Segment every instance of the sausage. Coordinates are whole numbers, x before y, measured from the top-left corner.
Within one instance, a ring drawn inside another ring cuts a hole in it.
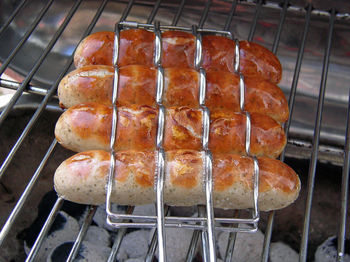
[[[279,83],[282,75],[282,68],[278,59],[274,54],[264,47],[256,43],[245,41],[240,41],[240,72],[246,76],[258,76],[274,83]],[[155,37],[154,33],[143,29],[131,29],[120,31],[120,38],[118,64],[119,67],[138,64],[138,65],[153,66],[154,47]],[[162,58],[161,63],[164,68],[174,67],[187,68],[194,68],[195,44],[195,37],[190,33],[175,31],[167,31],[162,33]],[[114,37],[114,32],[99,32],[86,37],[79,45],[74,55],[74,63],[77,68],[87,65],[112,65]],[[235,42],[228,38],[222,36],[208,35],[203,35],[202,40],[202,50],[203,52],[202,67],[208,71],[225,71],[234,73],[235,48]]]
[[[76,203],[98,205],[104,203],[106,198],[106,183],[110,165],[110,154],[105,151],[96,150],[76,154],[63,162],[57,169],[54,178],[55,191],[65,199]],[[111,201],[123,205],[140,205],[155,203],[155,193],[154,189],[156,162],[156,152],[152,151],[121,151],[116,153],[114,184]],[[206,203],[205,199],[203,159],[204,153],[200,151],[186,150],[176,150],[165,153],[164,202],[169,205],[184,206],[190,206]],[[244,209],[253,207],[253,159],[233,154],[213,154],[213,199],[214,207],[229,209]],[[264,157],[259,157],[258,161],[259,167],[259,194],[258,201],[259,209],[263,211],[275,210],[288,206],[297,199],[300,189],[300,181],[298,176],[290,167],[278,160]]]
[[[114,71],[113,67],[100,65],[92,65],[79,68],[71,72],[62,79],[58,88],[58,93],[61,107],[66,108],[83,103],[96,102],[111,106]],[[118,106],[129,106],[133,104],[156,106],[155,96],[156,94],[157,74],[156,69],[150,67],[139,65],[132,65],[119,68],[118,95]],[[287,121],[289,114],[287,101],[281,89],[274,84],[266,80],[255,77],[245,77],[245,84],[246,88],[245,97],[245,108],[248,112],[266,114],[281,123]],[[164,91],[162,104],[166,107],[179,107],[183,106],[194,107],[198,107],[199,83],[199,75],[197,71],[187,68],[167,68],[164,72]],[[239,78],[236,74],[220,71],[208,71],[206,75],[206,104],[211,111],[220,110],[229,110],[235,112],[240,112],[239,99],[240,101]]]
[[[91,103],[71,107],[60,116],[55,128],[55,135],[58,142],[68,149],[78,152],[97,149],[108,150],[110,138],[112,113],[112,108],[101,104]],[[117,115],[118,119],[115,150],[154,150],[156,145],[158,110],[152,107],[146,106],[132,105],[128,107],[119,107]],[[163,146],[165,150],[184,149],[200,150],[202,146],[201,142],[202,132],[202,110],[184,107],[166,109]],[[245,114],[224,111],[211,114],[211,119],[209,141],[209,147],[213,152],[245,154],[246,118]],[[251,113],[251,131],[250,150],[253,155],[260,156],[277,157],[282,151],[286,143],[286,136],[281,126],[274,120],[268,116],[257,113]]]

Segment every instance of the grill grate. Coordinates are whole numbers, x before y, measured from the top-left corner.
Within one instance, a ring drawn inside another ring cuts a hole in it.
[[[273,41],[272,52],[277,53],[284,24],[288,11],[301,13],[305,14],[305,25],[298,51],[289,96],[290,117],[284,127],[288,137],[291,126],[303,58],[311,22],[312,14],[327,16],[329,26],[322,67],[322,72],[318,98],[316,119],[315,123],[307,185],[303,185],[307,190],[307,197],[305,205],[305,211],[300,248],[300,261],[306,261],[308,257],[308,239],[310,232],[310,225],[313,196],[313,191],[315,183],[317,162],[319,158],[322,121],[330,60],[335,23],[340,20],[349,19],[350,15],[337,13],[333,7],[330,12],[314,10],[310,3],[304,11],[290,5],[288,0],[283,1],[280,6],[273,3],[265,3],[261,0],[254,4],[255,11],[249,31],[248,40],[253,40],[259,18],[264,8],[273,8],[281,11],[276,34]],[[79,0],[74,3],[65,18],[40,57],[21,83],[0,78],[0,86],[16,90],[14,96],[2,111],[0,118],[0,125],[2,124],[24,92],[39,94],[45,96],[15,144],[0,167],[0,182],[3,177],[10,163],[51,99],[55,98],[57,87],[61,79],[69,70],[73,61],[72,55],[64,68],[49,90],[39,85],[31,85],[31,81],[62,35],[67,26],[83,1]],[[345,241],[350,159],[349,151],[350,137],[350,107],[348,103],[346,138],[344,150],[338,148],[343,154],[342,162],[343,166],[341,193],[341,213],[339,219],[338,246],[338,261],[342,261],[345,248]],[[0,232],[0,247],[2,246],[20,212],[24,207],[34,187],[38,182],[41,173],[58,142],[54,139],[46,153]],[[4,73],[19,52],[33,33],[44,16],[55,1],[50,0],[44,6],[17,45],[3,62],[0,69],[0,76]],[[34,261],[37,254],[64,201],[62,198],[58,198],[49,215],[28,256],[26,261]],[[73,261],[96,212],[96,207],[90,205],[79,232],[67,261]],[[186,261],[192,261],[195,254],[198,241],[201,236],[203,248],[203,258],[208,257],[208,240],[201,224],[194,232],[188,251]],[[268,214],[268,218],[261,261],[269,261],[269,251],[276,212],[272,211]],[[222,31],[229,31],[233,18],[236,14],[237,5],[250,5],[251,3],[232,1]],[[106,7],[108,0],[104,0],[99,6],[92,20],[84,33],[82,38],[91,33]],[[26,5],[28,1],[22,0],[0,29],[0,38],[16,17]],[[127,229],[122,227],[118,232],[108,261],[115,261],[119,247]],[[208,18],[213,2],[207,1],[201,14],[198,24],[198,29],[202,29]],[[225,261],[231,261],[237,232],[230,232],[225,258]],[[177,26],[187,4],[184,0],[177,4],[177,10],[170,26]],[[155,230],[146,257],[146,261],[152,261],[158,242],[157,232]],[[150,24],[154,21],[159,9],[164,3],[159,0],[152,4],[152,9],[145,23]],[[127,19],[132,7],[139,3],[129,0],[119,20],[123,21]],[[205,208],[199,206],[199,217],[206,217]],[[283,162],[285,160],[286,150],[284,150],[280,158]],[[125,215],[132,214],[133,207],[129,207]],[[164,214],[168,215],[169,207],[164,207]],[[239,217],[240,212],[236,211],[234,216]],[[128,223],[128,218],[123,222]]]

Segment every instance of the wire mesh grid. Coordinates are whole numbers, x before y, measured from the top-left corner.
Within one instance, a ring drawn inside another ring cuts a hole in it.
[[[50,90],[28,84],[57,41],[82,1],[76,1],[40,58],[22,83],[0,79],[1,87],[16,89],[16,93],[0,115],[0,124],[4,121],[23,92],[39,93],[45,96],[38,108],[0,168],[0,179],[2,178],[7,168],[23,141],[39,118],[51,98],[55,96],[57,87],[61,78],[68,72],[73,60],[72,56]],[[307,187],[307,198],[305,210],[304,224],[300,248],[300,261],[306,261],[313,191],[319,148],[320,133],[330,54],[331,51],[335,19],[344,17],[344,14],[337,14],[334,7],[329,13],[324,13],[329,16],[329,29],[325,48],[321,82],[320,86],[313,144]],[[345,142],[341,194],[341,201],[342,205],[339,226],[338,262],[343,260],[344,252],[349,175],[350,113],[348,108],[346,138]],[[174,29],[191,31],[197,36],[199,32],[207,32],[211,30],[202,29],[207,18],[212,1],[207,1],[196,29],[176,26],[180,18],[185,5],[184,0],[179,3],[178,9],[174,17],[172,25],[168,26],[152,25],[153,21],[161,4],[159,0],[154,5],[146,24],[125,22],[126,26],[154,29],[157,36],[156,40],[159,47],[159,29]],[[157,231],[153,235],[145,261],[152,261],[158,241],[164,252],[164,225],[167,226],[167,220],[178,219],[165,216],[170,209],[166,205],[163,209],[162,192],[162,179],[157,179],[157,216],[149,218],[149,227],[157,227]],[[192,222],[200,222],[200,224],[193,224],[194,232],[187,256],[187,261],[192,261],[199,237],[201,236],[203,248],[204,258],[209,257],[213,260],[213,238],[208,237],[205,232],[206,224],[213,225],[213,221],[207,220],[206,215],[211,212],[212,205],[208,204],[206,211],[204,207],[199,207],[200,218],[194,218]],[[41,172],[58,142],[54,139],[51,145],[7,220],[3,226],[0,235],[0,247],[5,239],[38,180]],[[292,116],[299,76],[310,25],[311,13],[320,11],[313,10],[311,3],[305,9],[305,24],[301,43],[299,47],[289,99],[290,116]],[[49,215],[28,256],[26,261],[33,261],[41,245],[64,201],[62,198],[58,198]],[[47,2],[20,42],[2,65],[0,70],[2,74],[25,43],[54,1]],[[97,208],[91,205],[67,261],[71,261],[75,258]],[[268,261],[275,213],[273,210],[269,215],[261,261]],[[285,0],[281,6],[269,5],[274,8],[280,8],[281,15],[272,50],[276,54],[288,8],[293,9]],[[118,232],[108,261],[114,261],[122,240],[127,228],[121,228]],[[263,6],[269,6],[258,0],[248,39],[252,41],[259,15]],[[106,0],[101,3],[83,37],[91,33],[94,26],[101,15],[108,1]],[[234,1],[227,17],[223,32],[215,29],[215,33],[226,34],[236,10],[237,2]],[[23,0],[0,29],[0,36],[9,25],[16,15],[27,2]],[[236,232],[231,232],[226,253],[225,261],[231,261]],[[158,67],[159,82],[157,89],[160,94],[162,89],[161,82],[162,69],[159,63],[161,51],[158,47],[156,51],[155,63]],[[135,1],[129,1],[120,20],[125,21]],[[244,109],[244,81],[241,76],[240,92],[241,96],[241,108]],[[130,228],[129,219],[134,216],[117,216],[123,219],[120,223]],[[158,156],[162,159],[161,138],[157,142],[159,152]],[[284,126],[287,136],[291,123],[291,117]],[[197,47],[197,62],[201,60],[199,53],[200,43]],[[132,214],[134,207],[129,207],[125,214]],[[225,220],[216,219],[215,222],[232,222],[232,220]],[[158,95],[157,100],[161,109],[161,95]],[[279,158],[284,162],[285,150]],[[239,63],[239,57],[236,57],[236,70]],[[158,161],[158,168],[162,168],[162,161]],[[210,183],[207,184],[207,192],[210,192]],[[205,256],[209,249],[211,256]],[[160,138],[162,130],[157,130]],[[236,219],[236,223],[245,222]],[[201,76],[206,74],[200,70]],[[165,253],[159,257],[165,258]],[[213,228],[207,231],[213,232]],[[258,221],[253,219],[253,223]]]
[[[210,122],[210,111],[205,105],[206,74],[204,68],[201,67],[202,59],[202,40],[200,32],[222,34],[232,38],[232,34],[227,31],[221,31],[210,29],[200,29],[195,26],[191,28],[180,28],[184,31],[191,31],[196,38],[196,48],[194,65],[200,75],[199,94],[199,103],[202,113],[202,146],[204,154],[204,175],[206,199],[206,217],[164,217],[164,208],[163,191],[164,187],[165,153],[162,147],[165,118],[165,108],[162,104],[162,97],[164,81],[164,70],[160,64],[162,51],[161,48],[161,30],[179,30],[179,27],[173,26],[160,26],[159,22],[153,24],[141,24],[134,22],[122,21],[116,24],[115,36],[114,57],[115,74],[112,105],[114,105],[113,110],[112,126],[110,146],[111,154],[109,178],[108,179],[106,201],[107,221],[109,225],[119,228],[122,227],[135,227],[142,228],[157,227],[159,247],[159,260],[166,260],[164,227],[178,227],[192,229],[202,229],[207,235],[210,261],[216,261],[215,248],[215,242],[214,229],[221,230],[228,232],[256,232],[259,219],[258,202],[258,187],[259,167],[257,158],[250,154],[251,125],[250,114],[244,110],[244,98],[245,90],[244,77],[239,71],[239,63],[240,59],[239,50],[239,40],[235,41],[236,56],[234,66],[240,77],[240,107],[246,116],[246,136],[245,145],[246,155],[253,159],[254,167],[254,173],[252,182],[253,194],[253,203],[252,218],[214,218],[214,214],[212,194],[213,183],[212,180],[212,155],[208,147]],[[157,162],[155,190],[157,195],[156,200],[157,216],[133,215],[129,215],[113,213],[111,209],[111,197],[113,189],[115,169],[115,164],[114,149],[116,140],[117,112],[117,99],[119,78],[118,63],[119,41],[120,31],[124,29],[141,28],[154,31],[155,35],[155,47],[154,64],[157,68],[157,80],[156,99],[159,112],[158,116],[157,147]],[[241,223],[244,226],[238,227],[223,227],[214,225],[214,221],[229,224]],[[146,221],[144,222],[117,222],[118,219],[122,219],[133,220],[138,219]],[[254,227],[246,227],[245,224],[252,224]],[[199,221],[203,225],[198,225]]]

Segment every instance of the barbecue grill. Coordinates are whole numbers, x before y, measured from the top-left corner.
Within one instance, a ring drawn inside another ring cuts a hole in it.
[[[58,83],[66,73],[72,70],[72,55],[77,45],[85,36],[96,31],[140,27],[154,31],[175,29],[190,31],[197,36],[201,32],[223,34],[236,39],[245,39],[258,42],[276,53],[281,61],[283,69],[283,78],[280,86],[289,100],[290,118],[284,126],[288,139],[288,145],[280,157],[298,172],[302,181],[303,193],[293,206],[279,211],[260,214],[259,228],[264,231],[265,237],[260,261],[269,261],[269,248],[272,240],[281,238],[285,240],[292,235],[296,238],[290,241],[299,254],[300,261],[312,261],[318,232],[323,236],[329,234],[338,236],[338,261],[342,261],[345,250],[345,240],[349,233],[346,228],[349,173],[349,82],[350,52],[348,36],[350,21],[350,4],[340,1],[329,3],[318,1],[211,1],[101,1],[30,1],[2,2],[0,37],[0,87],[15,91],[3,97],[4,102],[1,109],[0,124],[8,143],[2,142],[0,176],[0,200],[8,208],[1,216],[0,248],[7,250],[18,232],[20,222],[29,224],[33,218],[23,219],[21,214],[27,214],[31,200],[38,201],[36,187],[44,182],[47,188],[53,187],[52,176],[57,164],[72,154],[59,148],[53,134],[54,121],[61,112],[56,95]],[[187,262],[199,257],[206,261],[215,261],[215,232],[222,230],[230,232],[224,261],[231,261],[233,252],[240,252],[234,248],[236,235],[257,230],[258,212],[254,210],[252,219],[244,212],[231,211],[229,216],[221,218],[218,211],[214,211],[210,199],[210,178],[207,182],[207,206],[198,206],[198,217],[176,217],[171,215],[172,207],[163,206],[161,194],[161,179],[157,179],[157,216],[132,215],[133,207],[127,207],[124,214],[114,214],[107,204],[109,223],[118,229],[108,261],[115,261],[123,237],[130,228],[154,228],[145,261],[153,261],[157,246],[159,246],[159,260],[165,257],[164,226],[195,229],[187,255]],[[27,257],[27,261],[34,261],[36,256],[64,202],[63,198],[57,198],[40,231]],[[89,205],[78,235],[67,259],[72,262],[77,255],[97,208]],[[333,206],[324,207],[324,212],[333,214],[321,215],[319,206],[325,203],[321,194],[331,194],[322,183],[329,180],[333,183],[330,187],[340,191],[329,196]],[[322,174],[323,168],[332,173],[326,179]],[[200,48],[200,37],[197,37],[197,55]],[[287,218],[296,221],[290,225],[286,224]],[[32,148],[28,150],[28,143],[34,140]],[[241,227],[246,224],[253,224],[253,228]],[[161,94],[161,85],[159,80],[157,90]],[[15,121],[16,117],[23,120],[25,124]],[[45,125],[38,133],[36,126]],[[19,181],[20,187],[9,181]],[[201,246],[196,254],[198,241]],[[159,157],[163,153],[159,145]],[[200,56],[196,59],[199,68]],[[210,163],[210,152],[206,160]],[[109,191],[113,185],[108,182]],[[201,105],[205,113],[204,101]],[[331,213],[339,207],[339,212]],[[225,227],[218,222],[226,222]],[[273,237],[277,233],[282,237]],[[161,145],[161,137],[157,143]],[[12,134],[11,128],[16,129]]]

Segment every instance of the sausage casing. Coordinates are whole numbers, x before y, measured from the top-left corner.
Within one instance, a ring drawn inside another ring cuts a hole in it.
[[[240,72],[246,76],[258,76],[274,83],[280,82],[282,74],[282,70],[281,65],[278,59],[271,51],[260,45],[252,42],[244,41],[240,41]],[[154,48],[154,42],[155,36],[153,32],[140,29],[121,30],[120,35],[118,66],[135,65],[153,66]],[[194,68],[195,42],[195,37],[190,33],[175,31],[167,31],[162,34],[162,66],[165,68],[171,67]],[[112,65],[114,37],[114,32],[99,32],[86,37],[79,45],[74,56],[74,63],[77,68],[87,65]],[[235,42],[228,38],[220,36],[208,35],[203,35],[202,40],[203,59],[202,66],[208,71],[226,71],[234,73],[235,48]]]
[[[91,103],[72,107],[63,113],[56,124],[55,135],[58,141],[65,147],[78,152],[97,149],[108,150],[111,130],[112,108],[101,104]],[[118,118],[115,150],[155,150],[156,142],[158,116],[158,110],[154,107],[133,105],[128,107],[118,107]],[[200,150],[202,146],[201,140],[202,134],[202,110],[185,107],[166,108],[163,146],[165,150],[184,149]],[[211,118],[209,138],[209,147],[213,152],[245,154],[246,120],[246,115],[241,113],[234,113],[227,111],[223,111],[211,114]],[[282,151],[286,143],[285,133],[280,125],[274,120],[268,116],[256,113],[251,113],[251,130],[250,151],[252,155],[260,156],[277,157]]]
[[[111,66],[92,65],[83,67],[75,70],[71,72],[62,79],[58,88],[58,93],[61,107],[68,108],[83,103],[95,102],[110,105],[112,100],[112,94],[114,70]],[[145,66],[135,65],[131,65],[119,68],[118,95],[118,106],[129,106],[133,104],[153,106],[157,106],[155,99],[156,93],[157,73],[156,69]],[[245,77],[245,108],[248,112],[266,114],[281,123],[287,121],[289,113],[287,101],[281,89],[274,84],[264,79],[253,77]],[[193,69],[185,68],[168,68],[164,70],[164,91],[162,104],[166,107],[179,107],[183,106],[194,107],[199,107],[198,97],[199,93],[199,73]],[[240,112],[240,100],[239,79],[238,75],[227,72],[219,71],[208,71],[206,75],[206,104],[211,111],[220,110],[229,110],[235,112]]]
[[[66,160],[57,168],[54,178],[55,189],[59,195],[66,199],[77,203],[98,205],[105,202],[106,194],[105,188],[110,165],[110,154],[105,151],[89,151],[77,154]],[[115,177],[111,200],[115,203],[125,205],[141,205],[155,202],[155,193],[154,189],[156,162],[156,151],[121,151],[116,153]],[[188,150],[175,150],[166,153],[166,159],[164,183],[164,200],[167,205],[187,206],[205,204],[205,200],[203,160],[204,152]],[[242,209],[253,207],[253,162],[251,158],[232,154],[213,154],[213,200],[215,208]],[[259,177],[259,193],[258,202],[260,210],[264,211],[280,209],[294,202],[300,192],[300,182],[298,176],[290,167],[278,160],[262,157],[258,159],[260,172]]]

